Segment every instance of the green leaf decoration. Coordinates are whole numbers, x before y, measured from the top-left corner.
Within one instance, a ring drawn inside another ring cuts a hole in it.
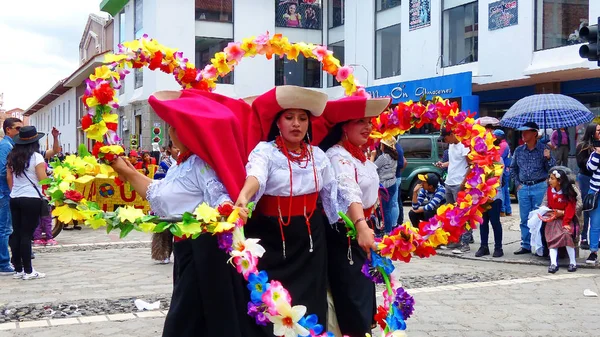
[[[87,149],[87,148],[85,144],[80,144],[78,148],[78,156],[82,157],[86,157],[91,155],[91,154]]]
[[[199,222],[194,216],[194,215],[188,212],[185,212],[182,216],[182,222],[185,226],[186,225]]]
[[[121,230],[120,234],[120,238],[122,239],[128,235],[134,228],[133,224],[129,224],[131,223],[127,224]]]
[[[151,215],[147,215],[143,217],[140,220],[141,223],[153,221],[152,220],[159,218],[158,217]]]
[[[174,224],[169,228],[171,232],[174,236],[180,237],[184,234],[183,233],[181,229],[177,224]]]
[[[39,183],[39,185],[48,185],[52,183],[53,182],[52,178],[48,178],[41,180]]]
[[[347,229],[347,236],[353,239],[356,239],[356,235],[357,235],[356,229],[352,221],[347,215],[342,212],[338,212],[338,214],[344,222]]]
[[[160,222],[162,223],[158,223],[154,229],[153,232],[158,233],[160,233],[166,230],[167,229],[172,226],[172,224],[167,222]]]

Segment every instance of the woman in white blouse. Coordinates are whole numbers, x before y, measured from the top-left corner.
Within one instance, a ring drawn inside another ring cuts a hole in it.
[[[223,142],[218,140],[238,135],[241,128],[235,114],[208,95],[201,96],[186,90],[180,92],[157,92],[148,100],[155,112],[169,124],[169,135],[172,141],[180,150],[176,165],[169,169],[163,180],[153,180],[140,173],[127,161],[120,157],[111,165],[119,175],[131,184],[140,195],[148,200],[155,215],[167,218],[179,217],[186,212],[193,212],[199,204],[206,203],[213,208],[231,201],[231,196],[238,192],[243,181],[243,163],[239,162],[241,175],[235,179],[226,179],[235,167],[231,162],[214,160],[223,152],[234,158],[236,153],[245,153],[243,146],[239,149],[235,142]],[[217,236],[201,235],[196,239],[175,237],[174,252],[174,286],[171,304],[165,323],[163,336],[173,337],[188,336],[254,336],[249,331],[254,325],[246,314],[245,289],[243,279],[227,261],[229,256],[218,248]],[[206,150],[215,152],[214,156]]]
[[[245,232],[248,237],[260,238],[266,252],[259,262],[259,269],[267,271],[270,279],[279,280],[290,293],[294,305],[303,305],[307,307],[307,313],[316,314],[321,322],[325,322],[327,310],[326,291],[326,239],[322,211],[317,205],[317,198],[321,200],[326,214],[333,219],[337,219],[335,203],[336,185],[329,161],[324,152],[310,144],[310,119],[321,115],[327,100],[327,95],[312,90],[291,86],[279,86],[255,99],[253,105],[257,118],[257,130],[261,135],[261,141],[250,154],[247,166],[247,178],[236,204],[243,208],[251,201],[258,202],[256,211],[245,227]],[[272,336],[272,326],[264,329],[264,336]]]
[[[319,145],[330,159],[338,185],[337,202],[338,210],[348,215],[357,230],[357,241],[352,241],[347,238],[343,222],[337,222],[327,227],[328,263],[329,285],[335,309],[330,314],[331,318],[336,318],[342,335],[363,336],[371,331],[376,304],[375,293],[375,286],[372,281],[362,274],[361,269],[370,257],[370,251],[374,246],[374,238],[373,227],[369,220],[374,211],[378,199],[379,179],[376,165],[367,158],[363,147],[367,142],[372,130],[371,118],[379,115],[389,104],[389,98],[367,100],[367,98],[352,97],[328,102],[321,120],[316,122],[318,129],[323,130],[323,123],[329,131],[322,141],[318,138]],[[334,322],[329,328],[336,329]]]

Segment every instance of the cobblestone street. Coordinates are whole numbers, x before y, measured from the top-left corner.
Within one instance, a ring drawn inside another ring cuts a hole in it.
[[[121,242],[116,233],[110,234],[85,228],[80,231],[63,232],[57,238],[61,246],[36,248],[35,267],[47,273],[47,279],[28,282],[6,278],[0,279],[0,336],[160,336],[172,288],[172,265],[159,265],[150,260],[148,234],[134,233]],[[555,275],[547,274],[547,262],[540,258],[516,258],[512,253],[511,244],[518,246],[518,215],[503,219],[505,242],[516,241],[505,247],[505,257],[498,259],[477,259],[472,256],[478,245],[473,243],[471,253],[461,257],[438,256],[424,260],[414,259],[408,264],[398,264],[403,284],[416,299],[415,315],[407,321],[409,336],[588,336],[597,328],[597,322],[590,321],[586,312],[596,312],[600,305],[599,297],[583,297],[585,288],[600,294],[600,269],[582,268],[575,273],[568,273],[563,268]],[[133,303],[136,298],[150,302],[161,300],[160,310],[139,313]],[[440,254],[453,255],[448,251],[438,250]],[[378,289],[379,301],[383,289]],[[476,243],[480,237],[476,231]]]

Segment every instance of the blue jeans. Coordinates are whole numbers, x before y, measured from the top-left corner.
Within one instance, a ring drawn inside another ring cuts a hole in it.
[[[505,184],[502,188],[503,199],[501,208],[501,212],[507,214],[512,214],[512,209],[509,189],[510,189],[509,179],[507,177],[507,181]]]
[[[4,192],[0,192],[0,270],[8,269],[10,266],[9,241],[9,238],[12,233],[12,225],[10,207],[10,199],[9,194]]]
[[[396,200],[396,204],[392,205],[391,216],[392,221],[391,223],[393,227],[396,224],[402,224],[404,219],[403,209],[401,197],[401,179],[400,177],[396,179],[396,191],[395,195],[389,195],[394,200]],[[395,218],[395,222],[393,221]]]
[[[582,196],[588,194],[590,185],[590,181],[591,177],[584,175],[578,173],[577,180]],[[582,226],[581,237],[582,240],[587,240],[588,236],[588,232],[590,221],[590,216],[589,211],[583,211],[584,218],[584,222]]]
[[[384,196],[381,201],[382,205],[382,209],[384,214],[384,219],[385,233],[388,234],[391,232],[393,225],[396,225],[397,221],[397,217],[395,218],[393,217],[392,212],[395,204],[397,209],[398,200],[397,197],[397,192],[396,183],[387,188],[388,196],[387,201]]]
[[[520,221],[521,237],[521,248],[531,250],[530,239],[531,236],[527,225],[529,213],[539,207],[542,202],[547,189],[547,184],[545,181],[531,186],[522,185],[518,193],[520,215],[521,223]]]
[[[597,252],[599,247],[600,233],[600,207],[595,207],[597,208],[589,212],[590,219],[589,232],[589,243],[591,252]],[[587,194],[592,194],[596,191],[589,190]]]

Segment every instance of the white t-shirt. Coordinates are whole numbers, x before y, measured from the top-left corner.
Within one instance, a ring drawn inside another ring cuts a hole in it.
[[[10,197],[13,198],[25,197],[30,198],[39,198],[39,194],[34,188],[31,183],[24,174],[17,176],[13,171],[13,187],[11,191]],[[29,166],[25,171],[25,172],[29,178],[37,187],[41,194],[42,188],[39,184],[39,180],[37,177],[35,169],[38,165],[43,164],[45,165],[44,157],[39,153],[36,152],[30,157]]]
[[[466,175],[468,168],[467,156],[471,150],[466,147],[461,143],[451,144],[450,143],[448,152],[449,158],[448,174],[445,183],[446,185],[453,186],[461,185]]]

